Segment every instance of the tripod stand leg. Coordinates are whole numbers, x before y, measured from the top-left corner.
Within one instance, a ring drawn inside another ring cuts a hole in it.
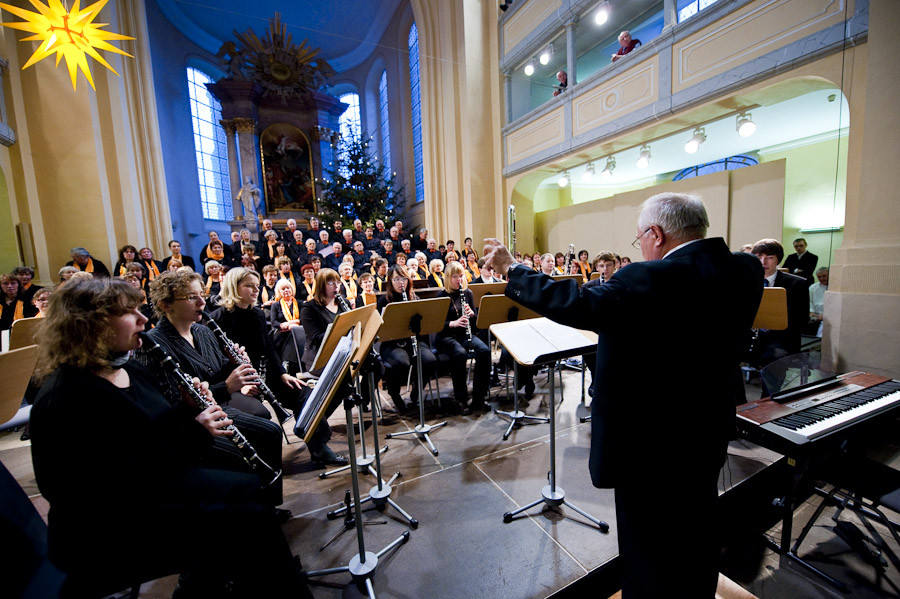
[[[563,505],[567,506],[592,522],[599,527],[600,532],[607,533],[609,530],[609,525],[604,521],[602,521],[592,516],[576,506],[565,500],[564,499]]]
[[[503,518],[504,523],[508,523],[512,521],[515,516],[532,508],[544,502],[543,497],[527,505],[513,511],[504,513]]]

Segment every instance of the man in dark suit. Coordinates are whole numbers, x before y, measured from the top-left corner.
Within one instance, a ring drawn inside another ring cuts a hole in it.
[[[814,282],[814,275],[818,261],[818,256],[807,251],[807,244],[805,238],[798,238],[792,243],[796,253],[787,257],[783,266],[789,273],[804,278],[807,282],[807,287]]]
[[[623,571],[623,597],[630,599],[670,596],[674,584],[680,597],[713,598],[717,583],[719,546],[716,531],[717,479],[734,429],[736,384],[743,341],[751,326],[761,298],[761,266],[750,254],[731,254],[722,238],[704,239],[709,222],[703,202],[693,196],[669,193],[652,196],[642,206],[634,243],[646,259],[616,273],[604,284],[580,289],[572,279],[559,281],[518,264],[498,240],[489,240],[485,250],[486,263],[501,275],[508,274],[507,296],[564,325],[595,330],[598,336],[590,461],[590,474],[595,487],[615,488],[617,532]],[[676,414],[689,414],[690,425],[675,426]],[[674,451],[683,458],[672,464],[669,453]],[[683,533],[672,533],[672,526],[684,526]]]
[[[754,244],[751,253],[759,259],[764,269],[764,286],[785,288],[787,297],[788,319],[788,327],[784,330],[770,330],[760,331],[754,346],[754,361],[761,367],[781,357],[799,352],[801,345],[801,335],[809,316],[808,284],[802,277],[782,272],[776,269],[784,254],[783,246],[776,239],[763,239]]]

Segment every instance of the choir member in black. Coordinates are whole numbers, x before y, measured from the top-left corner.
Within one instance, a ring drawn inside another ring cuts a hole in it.
[[[391,239],[385,240],[383,248],[381,252],[381,256],[388,262],[388,267],[393,266],[396,261],[397,251],[394,249],[394,245]]]
[[[19,280],[21,289],[21,298],[26,306],[26,312],[28,312],[28,306],[30,306],[35,293],[43,287],[33,283],[34,273],[34,269],[28,266],[20,266],[13,269],[12,274]]]
[[[430,262],[429,267],[431,274],[427,277],[429,287],[435,287],[444,288],[444,265],[443,261],[439,259],[435,259]]]
[[[262,270],[263,281],[261,285],[257,304],[262,308],[267,317],[267,322],[271,306],[276,300],[275,286],[280,277],[276,266],[272,265],[265,265]]]
[[[201,249],[199,256],[199,262],[202,266],[209,260],[215,260],[228,267],[233,266],[233,257],[230,245],[226,246],[219,237],[217,231],[211,231],[208,233],[209,239],[209,243]]]
[[[257,250],[259,245],[258,243],[252,240],[251,233],[249,229],[244,228],[239,232],[240,238],[232,243],[232,254],[236,263],[243,254],[243,243],[249,243],[253,245],[255,250]],[[256,255],[260,252],[256,251]]]
[[[261,257],[261,266],[267,264],[274,264],[275,260],[278,255],[276,248],[277,243],[279,242],[277,233],[272,228],[264,232],[264,241],[261,245],[260,251]]]
[[[344,229],[341,238],[334,240],[341,243],[344,254],[348,254],[352,251],[354,242],[353,231],[348,229]]]
[[[463,410],[464,414],[490,409],[485,400],[489,389],[490,369],[490,352],[486,344],[474,334],[476,315],[473,306],[473,296],[471,291],[466,288],[464,269],[458,261],[447,264],[444,281],[444,292],[437,297],[450,297],[451,303],[446,316],[444,329],[437,335],[435,349],[450,358],[451,377],[456,401]],[[471,407],[467,405],[468,398],[466,361],[470,347],[474,354],[475,362]],[[466,306],[461,304],[464,296]]]
[[[338,268],[340,279],[339,293],[346,299],[351,306],[355,306],[357,296],[359,295],[359,288],[357,284],[353,279],[353,270],[350,263],[344,261]]]
[[[354,270],[357,275],[358,276],[367,270],[369,263],[368,254],[365,250],[362,242],[358,240],[354,242],[354,248],[352,254],[354,262]]]
[[[74,274],[80,272],[76,267],[72,266],[62,266],[58,272],[59,280],[60,280],[59,284],[61,285],[70,279],[71,279]]]
[[[395,260],[395,264],[406,268],[408,257],[406,253],[402,252],[398,252]]]
[[[168,269],[169,261],[176,260],[180,261],[183,266],[186,266],[196,271],[195,263],[192,257],[187,255],[182,254],[181,243],[177,240],[172,239],[168,245],[170,252],[170,256],[164,259],[162,264],[163,269]]]
[[[241,242],[241,266],[248,267],[248,265],[252,265],[252,269],[259,272],[264,264],[263,264],[259,255],[257,255],[257,246],[255,243]]]
[[[296,372],[302,368],[301,359],[306,340],[305,331],[300,325],[300,305],[304,302],[296,297],[293,287],[289,281],[282,279],[275,284],[275,300],[269,311],[269,327],[277,350],[281,357],[281,361],[288,364],[288,370]]]
[[[342,242],[333,242],[330,247],[331,253],[324,258],[322,265],[337,271],[340,265],[343,261],[344,254]]]
[[[146,269],[148,282],[152,282],[155,278],[159,276],[163,270],[161,262],[155,260],[153,251],[149,247],[145,247],[140,250],[140,262],[144,267]]]
[[[578,266],[579,270],[583,277],[584,281],[589,281],[591,276],[592,271],[589,259],[589,254],[587,250],[581,250],[578,254],[578,258],[576,262]]]
[[[139,311],[148,319],[150,326],[155,326],[157,320],[148,299],[139,276],[131,272],[120,278],[134,288],[139,290],[141,294],[141,303],[138,307]]]
[[[413,373],[410,397],[411,406],[408,406],[400,396],[400,387],[406,380],[410,372],[410,366],[417,364],[412,352],[412,344],[409,338],[382,342],[380,352],[386,371],[385,375],[388,392],[396,408],[401,412],[417,404],[419,394],[417,373]],[[386,305],[392,302],[404,301],[402,295],[406,292],[408,301],[417,300],[411,281],[404,267],[396,265],[389,269],[388,274],[389,285],[385,294],[378,299],[377,307],[382,313]],[[436,363],[434,354],[429,344],[427,335],[419,335],[417,339],[417,350],[420,352],[423,370],[423,381],[429,380],[433,375]]]
[[[309,226],[304,232],[304,239],[311,239],[316,243],[319,239],[319,234],[321,230],[319,226],[319,220],[314,216],[309,219]]]
[[[388,261],[382,257],[374,260],[374,266],[375,288],[377,292],[384,292],[387,288],[387,281]]]
[[[283,242],[289,247],[295,242],[295,234],[298,230],[297,227],[297,223],[295,219],[289,218],[286,222],[286,229],[282,232],[281,237]],[[301,239],[302,242],[302,231],[300,231]]]
[[[359,276],[359,291],[353,307],[358,308],[373,303],[377,303],[377,297],[374,290],[375,282],[374,276],[370,273],[364,273]]]
[[[378,252],[381,248],[381,244],[382,238],[375,236],[371,227],[367,227],[365,231],[366,238],[363,241],[364,249],[369,252]]]
[[[166,272],[173,272],[185,266],[180,260],[173,258],[168,263],[166,268]]]
[[[40,350],[36,375],[43,383],[31,415],[32,453],[36,481],[43,496],[49,501],[49,548],[51,560],[69,574],[61,597],[97,597],[107,595],[134,581],[178,571],[184,574],[178,591],[186,596],[221,596],[230,580],[237,596],[310,596],[271,507],[260,487],[260,478],[248,472],[205,466],[215,439],[224,441],[231,433],[224,428],[233,422],[217,404],[200,412],[186,403],[170,404],[149,372],[128,358],[129,351],[139,348],[146,319],[137,309],[140,299],[138,291],[121,281],[91,278],[74,280],[53,294],[51,306],[39,332]],[[80,435],[77,443],[72,443],[72,431],[103,430],[101,435]],[[197,386],[206,394],[206,384]]]
[[[317,241],[315,247],[316,252],[320,252],[330,247],[330,238],[329,234],[327,230],[320,230]]]
[[[309,263],[315,257],[320,257],[316,251],[316,242],[310,238],[305,241],[305,250],[297,256],[296,262],[297,266],[301,267]]]
[[[293,232],[294,240],[287,244],[287,255],[293,259],[296,264],[299,259],[306,251],[305,240],[304,240],[302,231],[298,230]]]
[[[298,286],[298,280],[299,278],[295,273],[293,269],[291,260],[287,257],[279,257],[276,261],[275,265],[277,274],[277,280],[288,280],[292,286],[296,296],[296,290]]]
[[[355,219],[353,223],[354,228],[352,232],[352,237],[354,241],[362,241],[366,239],[365,231],[364,230],[362,221],[359,219]]]
[[[46,317],[51,294],[52,294],[53,290],[49,288],[42,287],[37,291],[35,292],[32,298],[32,303],[34,307],[34,317],[41,318]]]
[[[123,277],[127,272],[127,267],[128,263],[134,262],[137,258],[138,253],[136,248],[132,245],[125,245],[118,251],[118,259],[113,269],[112,273],[114,277]]]
[[[206,262],[204,267],[206,279],[203,285],[203,292],[204,298],[208,301],[216,296],[220,293],[223,274],[223,267],[219,262],[212,260]]]
[[[465,270],[467,282],[471,283],[475,280],[481,278],[481,270],[478,264],[478,259],[476,254],[472,251],[465,255],[466,257],[466,266]]]
[[[375,239],[379,240],[379,242],[389,238],[388,232],[385,229],[385,225],[383,220],[378,219],[375,223],[375,230],[373,235]]]
[[[466,237],[464,241],[464,246],[460,252],[461,256],[466,259],[467,264],[469,262],[468,258],[469,254],[474,255],[476,263],[478,259],[477,251],[471,246],[473,242],[471,237]]]
[[[299,302],[303,302],[312,299],[316,289],[316,269],[312,263],[308,263],[301,268],[302,279],[293,294],[298,297]]]
[[[14,321],[19,320],[26,317],[26,306],[24,301],[22,300],[20,292],[21,286],[18,278],[12,274],[4,274],[0,276],[0,295],[2,295],[2,300],[0,300],[0,330],[6,330],[11,328]]]
[[[75,247],[70,250],[71,261],[67,262],[65,266],[73,266],[77,268],[81,271],[90,273],[96,276],[101,276],[110,277],[109,269],[99,260],[92,257],[90,253],[83,247]]]
[[[244,348],[254,368],[263,375],[267,386],[274,392],[280,403],[296,412],[307,395],[305,386],[296,378],[286,371],[275,346],[268,334],[269,325],[265,313],[256,305],[260,287],[258,274],[248,269],[236,268],[230,270],[225,276],[218,300],[219,307],[210,312],[210,317],[217,322],[231,341]]]

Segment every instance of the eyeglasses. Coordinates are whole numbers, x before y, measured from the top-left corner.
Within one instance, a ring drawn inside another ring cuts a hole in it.
[[[636,249],[640,249],[640,241],[642,237],[652,230],[652,227],[648,227],[643,233],[635,238],[635,240],[631,243],[632,247]]]
[[[173,298],[177,301],[187,301],[193,303],[199,303],[200,301],[204,301],[204,298],[199,295],[193,294],[186,297]]]
[[[390,280],[392,280],[392,282],[405,282],[407,278],[403,277],[394,277]]]
[[[337,287],[340,283],[339,281],[331,280],[330,280],[326,282],[327,287],[328,286]]]

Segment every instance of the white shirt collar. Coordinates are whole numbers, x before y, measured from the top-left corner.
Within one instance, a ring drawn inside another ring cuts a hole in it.
[[[668,251],[663,257],[664,259],[669,255],[678,250],[686,246],[701,240],[702,239],[694,239],[683,243]]]
[[[777,274],[777,269],[776,272],[772,274],[772,275],[768,277],[764,277],[769,283],[768,287],[774,287],[775,285],[775,281]]]

